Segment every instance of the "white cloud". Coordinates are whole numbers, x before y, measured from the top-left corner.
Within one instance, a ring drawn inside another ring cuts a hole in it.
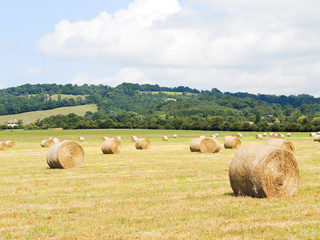
[[[34,77],[38,76],[42,74],[41,70],[40,70],[36,68],[32,67],[30,68],[25,72],[23,74],[24,77]]]
[[[93,84],[97,85],[102,84],[115,87],[116,86],[124,82],[131,83],[140,83],[138,84],[152,83],[147,77],[144,72],[138,69],[134,68],[122,68],[117,75],[117,76],[112,77],[100,78],[92,78],[86,73],[82,73],[74,77],[71,81],[72,84],[82,85],[85,84]]]
[[[54,32],[41,38],[38,44],[40,50],[44,53],[55,57],[73,59],[93,59],[121,63],[123,67],[117,76],[100,79],[90,79],[89,75],[83,74],[75,77],[72,82],[104,83],[110,85],[117,85],[123,81],[130,82],[152,82],[169,86],[185,85],[201,89],[221,88],[225,91],[241,91],[283,94],[298,93],[302,91],[313,93],[320,91],[317,82],[320,76],[319,67],[320,47],[318,43],[320,38],[320,32],[318,28],[320,20],[320,3],[316,0],[307,0],[303,1],[267,0],[256,1],[252,0],[187,0],[186,3],[206,7],[207,11],[196,10],[189,6],[182,6],[178,0],[134,0],[126,9],[122,9],[112,14],[103,12],[91,20],[71,22],[63,20],[56,25]]]

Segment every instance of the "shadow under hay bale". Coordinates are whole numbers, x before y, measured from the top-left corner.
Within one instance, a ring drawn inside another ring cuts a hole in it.
[[[205,153],[218,153],[221,149],[221,144],[214,138],[210,137],[206,137],[202,139],[200,143],[200,152]]]
[[[224,148],[227,149],[235,149],[240,148],[241,144],[241,140],[239,138],[231,136],[226,136],[224,139]]]
[[[229,178],[231,186],[235,194],[260,198],[275,198],[292,196],[297,192],[300,181],[300,175],[297,163],[293,153],[285,149],[269,146],[250,146],[241,149],[237,152],[232,160],[229,170]]]
[[[66,141],[59,142],[52,145],[49,149],[47,153],[47,162],[50,168],[76,168],[81,166],[84,161],[84,151],[82,147],[77,143],[72,141],[64,140]]]
[[[149,140],[145,138],[141,138],[136,140],[136,144],[135,145],[136,149],[141,150],[145,150],[151,148],[151,144],[150,140]]]
[[[274,138],[275,139],[271,139],[267,141],[266,145],[268,146],[272,146],[276,147],[283,148],[289,151],[294,152],[295,150],[293,143],[290,141],[288,141],[284,139]]]
[[[4,151],[7,150],[7,144],[3,142],[0,142],[0,151]]]
[[[116,138],[108,138],[107,140],[102,143],[101,149],[104,154],[116,154],[121,153],[122,149],[122,144],[120,140]]]

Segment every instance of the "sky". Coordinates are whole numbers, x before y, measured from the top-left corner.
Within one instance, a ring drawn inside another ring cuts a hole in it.
[[[53,83],[60,84],[101,84],[114,87],[124,82],[137,83],[142,84],[146,83],[169,87],[186,86],[200,90],[210,90],[215,87],[224,92],[244,92],[265,94],[288,95],[309,94],[320,98],[320,1],[316,0],[197,0],[65,0],[46,1],[40,0],[0,0],[0,88],[14,87],[28,83],[33,84]]]

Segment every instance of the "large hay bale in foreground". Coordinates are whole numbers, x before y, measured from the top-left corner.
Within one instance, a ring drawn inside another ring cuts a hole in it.
[[[42,145],[40,146],[44,148],[45,147],[50,147],[52,144],[53,143],[52,140],[46,139],[47,140],[42,140],[40,145]]]
[[[276,147],[283,148],[292,152],[294,152],[295,149],[293,143],[290,141],[288,141],[284,139],[274,138],[275,139],[271,139],[267,141],[266,145],[268,146],[272,146]]]
[[[101,149],[104,154],[117,154],[121,152],[122,150],[122,145],[121,140],[120,140],[116,138],[108,138],[107,140],[102,143]]]
[[[300,181],[300,175],[297,163],[293,153],[282,148],[267,146],[250,146],[240,149],[235,155],[231,163],[229,170],[229,179],[233,190],[236,195],[241,195],[261,198],[266,197],[268,198],[292,196],[297,192]]]
[[[136,149],[141,150],[145,150],[151,148],[151,144],[150,140],[149,140],[145,138],[141,138],[136,140],[136,144],[135,145]]]
[[[16,144],[12,141],[10,140],[8,140],[4,143],[6,144],[8,148],[13,148],[15,145]]]
[[[3,151],[7,150],[7,144],[3,143],[5,142],[0,142],[0,151]]]
[[[224,139],[224,148],[227,149],[235,149],[240,148],[241,144],[241,140],[239,138],[231,136],[226,136]]]
[[[206,137],[202,139],[201,138],[199,149],[200,147],[200,152],[205,153],[216,153],[220,151],[221,149],[221,144],[214,138],[210,137]]]
[[[84,161],[84,151],[82,147],[77,143],[72,141],[64,140],[66,141],[59,142],[52,145],[49,149],[47,153],[47,162],[50,168],[76,168],[81,166]]]
[[[203,138],[194,138],[196,139],[192,139],[189,145],[191,153],[192,152],[200,152],[200,144]]]

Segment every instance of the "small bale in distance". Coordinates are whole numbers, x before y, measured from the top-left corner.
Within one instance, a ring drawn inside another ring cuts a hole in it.
[[[8,148],[13,148],[15,145],[14,141],[10,140],[6,140],[8,141],[5,141],[5,145],[6,144]]]
[[[84,142],[84,137],[81,136],[78,138],[79,142]]]
[[[42,148],[47,148],[51,146],[53,142],[51,140],[47,139],[43,140],[42,140],[40,144]]]
[[[262,135],[263,137],[267,137],[267,133],[263,133]]]
[[[241,140],[239,138],[231,136],[226,136],[224,139],[224,148],[227,149],[235,149],[240,148],[241,144]]]
[[[262,139],[263,138],[261,134],[256,134],[255,137],[257,139]]]
[[[202,139],[201,138],[200,145],[200,152],[205,153],[218,153],[221,149],[221,144],[214,138],[210,137],[206,137]]]
[[[135,136],[131,136],[131,140],[132,142],[136,142],[138,138]]]
[[[162,141],[168,141],[168,137],[167,136],[163,136],[161,137]]]
[[[292,137],[292,133],[287,133],[287,137]]]
[[[136,149],[141,150],[145,150],[151,148],[151,144],[150,140],[149,140],[145,138],[140,138],[136,140],[136,144],[135,145]]]
[[[283,148],[289,151],[294,152],[295,150],[293,143],[290,141],[288,141],[284,139],[273,138],[275,139],[271,139],[267,141],[266,145],[268,146],[272,146],[276,147]]]
[[[240,133],[238,133],[237,132],[236,137],[241,138],[244,136]]]
[[[4,151],[8,149],[6,148],[8,148],[6,143],[2,142],[0,142],[0,151]]]
[[[315,133],[317,132],[312,132],[308,134],[310,135],[308,136],[312,137],[317,134]]]
[[[281,133],[277,135],[277,138],[283,139],[284,138],[284,134]]]
[[[76,168],[81,166],[84,161],[84,150],[78,143],[71,141],[66,140],[52,145],[49,149],[47,153],[47,162],[50,168],[65,168],[63,169],[72,168]]]
[[[216,135],[214,134],[209,136],[212,138],[216,138]]]
[[[116,154],[121,153],[122,149],[122,144],[120,140],[116,138],[108,138],[107,140],[103,141],[101,148],[103,154]]]
[[[174,133],[173,138],[178,138],[178,136],[179,135],[175,134]]]
[[[260,198],[276,198],[292,196],[297,192],[300,181],[300,175],[297,163],[293,153],[285,149],[269,146],[251,146],[240,149],[235,155],[230,165],[229,172],[229,180],[234,193],[241,196],[248,196]]]

